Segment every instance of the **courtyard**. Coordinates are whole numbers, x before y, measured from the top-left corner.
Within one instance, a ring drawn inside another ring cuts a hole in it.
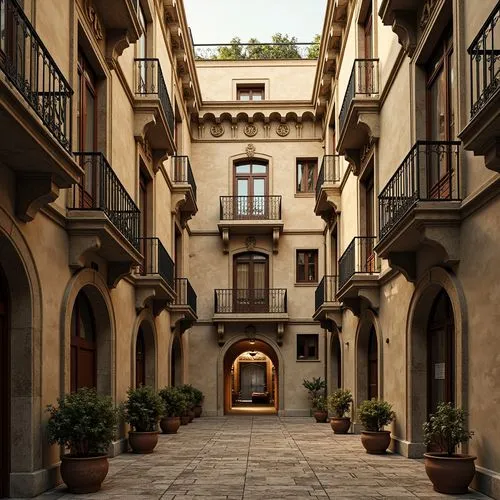
[[[104,499],[150,499],[175,500],[192,498],[231,499],[325,498],[456,498],[434,492],[425,472],[422,460],[412,460],[393,454],[379,456],[367,455],[361,445],[359,435],[334,435],[329,424],[315,424],[312,418],[284,418],[266,415],[255,416],[231,415],[232,416],[196,419],[191,425],[181,427],[177,435],[160,435],[158,446],[152,455],[122,454],[110,460],[110,471],[99,493],[84,496],[67,494],[65,485],[37,497],[42,500],[95,498]],[[468,494],[455,497],[465,499],[490,498],[472,491]]]

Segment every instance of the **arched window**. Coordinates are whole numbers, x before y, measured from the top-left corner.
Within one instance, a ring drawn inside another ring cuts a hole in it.
[[[235,208],[235,214],[237,214],[237,218],[264,218],[267,216],[268,206],[265,198],[268,194],[268,165],[266,161],[251,161],[239,162],[234,165],[234,191],[236,207]]]
[[[80,291],[75,301],[72,314],[71,329],[71,391],[73,392],[82,387],[96,387],[96,368],[97,358],[95,321],[90,302],[84,292]]]

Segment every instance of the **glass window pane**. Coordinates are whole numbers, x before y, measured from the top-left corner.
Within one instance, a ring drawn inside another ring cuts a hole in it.
[[[302,182],[303,180],[303,172],[304,166],[302,163],[298,163],[297,166],[297,186],[296,191],[298,192],[302,192],[303,190]]]
[[[253,191],[254,196],[264,196],[265,194],[265,179],[255,179],[254,178],[253,183],[254,193]]]
[[[308,169],[307,172],[307,191],[310,192],[314,191],[315,177],[315,166],[314,164],[310,164]]]
[[[263,95],[259,94],[254,93],[252,96],[252,100],[254,101],[258,101],[262,100],[262,96]]]
[[[248,180],[246,179],[238,179],[237,184],[237,196],[248,196]]]
[[[266,165],[254,164],[252,167],[252,173],[257,174],[265,174],[267,171],[267,167]]]
[[[237,174],[241,174],[250,173],[250,165],[246,164],[242,165],[240,165],[236,166],[236,172]]]

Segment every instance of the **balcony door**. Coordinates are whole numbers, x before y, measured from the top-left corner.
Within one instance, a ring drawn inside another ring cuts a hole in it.
[[[1,267],[0,268],[0,498],[8,495],[9,471],[9,444],[10,440],[9,423],[9,388],[10,384],[8,324],[8,289],[6,280],[3,275]]]
[[[267,256],[262,254],[249,252],[234,256],[234,286],[235,290],[234,299],[234,308],[235,312],[266,312],[269,308],[269,269]]]
[[[372,171],[364,182],[365,200],[365,234],[368,238],[363,242],[361,239],[361,254],[366,260],[365,267],[366,265],[366,272],[370,273],[375,271],[376,263],[374,249],[374,240],[369,238],[375,236],[375,217],[374,194],[373,160],[371,160],[371,164],[369,167]]]
[[[234,168],[234,182],[235,204],[234,211],[238,219],[267,219],[268,208],[266,198],[268,191],[268,166],[266,162],[249,162],[237,163]]]

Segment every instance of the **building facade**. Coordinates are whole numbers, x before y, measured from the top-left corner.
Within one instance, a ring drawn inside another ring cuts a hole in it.
[[[318,58],[206,60],[192,43],[183,3],[172,0],[6,0],[0,1],[0,128],[0,496],[34,496],[58,483],[59,448],[47,444],[45,407],[62,394],[91,385],[121,403],[129,387],[147,383],[157,388],[189,382],[205,392],[204,415],[224,415],[249,400],[283,416],[309,415],[311,406],[301,380],[324,376],[330,393],[338,386],[353,390],[353,430],[360,431],[356,410],[362,400],[376,396],[392,403],[397,417],[391,428],[393,450],[417,458],[425,451],[421,426],[440,401],[451,401],[468,410],[473,439],[463,450],[478,456],[475,488],[500,499],[500,462],[497,419],[500,397],[496,326],[500,293],[496,249],[500,242],[499,109],[498,2],[455,0],[328,0]],[[126,429],[121,427],[111,455],[126,450]]]

